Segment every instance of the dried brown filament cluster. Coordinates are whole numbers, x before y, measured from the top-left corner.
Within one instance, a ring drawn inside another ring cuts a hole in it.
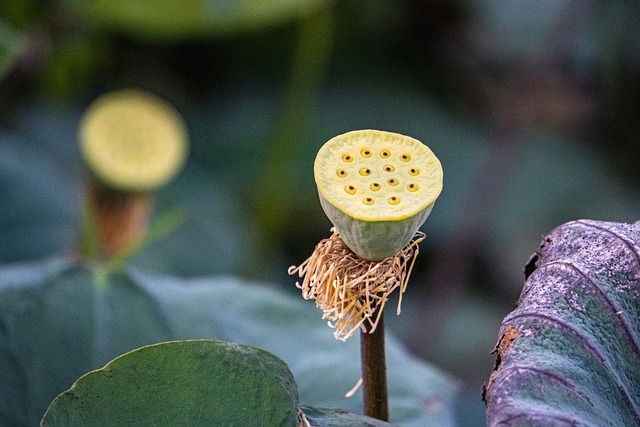
[[[291,275],[296,274],[303,279],[302,284],[296,283],[305,299],[314,299],[317,306],[323,310],[323,319],[327,319],[329,326],[335,328],[334,336],[338,339],[344,341],[358,329],[371,333],[376,329],[380,315],[391,293],[400,288],[396,314],[400,314],[402,298],[418,251],[418,245],[426,236],[419,231],[411,242],[394,256],[385,258],[380,261],[368,261],[361,258],[348,248],[335,228],[331,228],[332,235],[318,243],[312,255],[299,266],[291,266],[287,272]]]

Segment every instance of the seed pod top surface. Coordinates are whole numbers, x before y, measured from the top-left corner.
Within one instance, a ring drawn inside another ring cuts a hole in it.
[[[443,171],[440,162],[429,148],[416,139],[396,133],[374,130],[359,130],[349,132],[332,138],[319,150],[314,165],[315,180],[320,194],[329,203],[349,216],[362,221],[398,221],[414,216],[432,205],[442,190]]]
[[[80,149],[87,165],[100,181],[105,185],[122,190],[149,190],[157,188],[173,178],[185,161],[187,150],[187,130],[179,114],[169,103],[147,92],[130,89],[103,94],[89,106],[81,121],[78,133]]]

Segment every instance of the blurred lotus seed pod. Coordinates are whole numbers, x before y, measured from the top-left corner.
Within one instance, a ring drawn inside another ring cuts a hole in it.
[[[188,140],[186,127],[180,115],[170,104],[154,95],[140,90],[128,89],[103,94],[89,106],[81,120],[78,134],[81,152],[87,165],[99,181],[107,187],[125,191],[147,191],[155,189],[165,184],[173,178],[184,164],[188,150]]]
[[[416,139],[396,133],[374,130],[358,130],[336,136],[323,145],[317,154],[314,165],[314,173],[321,204],[325,213],[337,229],[347,246],[364,260],[377,261],[394,255],[407,245],[431,212],[435,201],[442,189],[443,172],[440,162],[429,148]]]

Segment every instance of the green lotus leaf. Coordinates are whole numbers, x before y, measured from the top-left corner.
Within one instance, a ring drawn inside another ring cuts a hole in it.
[[[322,408],[303,407],[302,410],[305,415],[307,420],[311,426],[320,427],[351,427],[355,426],[362,427],[392,427],[392,424],[372,418],[347,412],[348,411]]]
[[[297,421],[297,392],[293,376],[284,362],[264,350],[221,341],[204,340],[166,342],[136,349],[115,359],[102,368],[84,375],[68,390],[60,394],[49,407],[42,421],[41,426],[78,425],[147,425],[152,426],[198,425],[243,426],[250,425],[295,426]]]
[[[525,269],[527,279],[517,308],[504,318],[497,347],[497,363],[486,388],[487,422],[489,426],[538,426],[542,425],[623,426],[640,425],[640,223],[628,224],[580,220],[562,225],[550,233]]]

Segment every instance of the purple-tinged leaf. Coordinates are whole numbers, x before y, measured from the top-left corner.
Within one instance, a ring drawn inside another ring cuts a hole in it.
[[[562,225],[548,235],[525,269],[527,279],[516,309],[504,318],[496,348],[497,362],[484,392],[488,426],[629,426],[640,425],[640,222],[628,224],[580,220]]]

